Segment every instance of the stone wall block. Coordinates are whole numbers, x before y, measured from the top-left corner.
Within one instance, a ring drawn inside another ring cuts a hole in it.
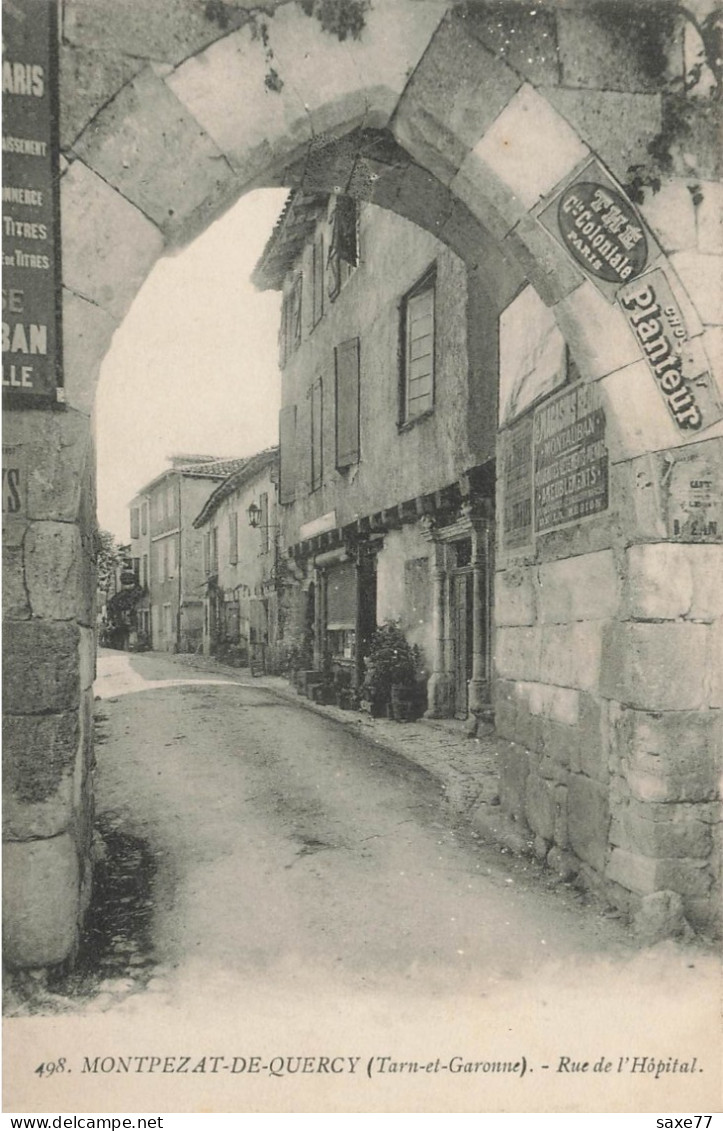
[[[526,209],[530,208],[542,197],[546,195],[588,155],[589,151],[570,126],[527,82],[511,99],[486,132],[474,151],[521,202]]]
[[[64,370],[65,404],[90,417],[92,413],[101,363],[109,347],[112,336],[118,325],[117,321],[99,306],[65,289],[63,293]]]
[[[705,686],[704,678],[709,660],[709,628],[704,624],[624,622],[605,625],[603,633],[600,689],[602,695],[633,707],[654,711],[700,710],[706,707],[711,690]]]
[[[5,716],[3,723],[3,786],[4,790],[3,821],[4,837],[21,840],[54,836],[68,828],[73,819],[72,769],[78,741],[78,720],[74,711],[59,715],[31,716]]]
[[[719,325],[723,323],[723,260],[721,255],[703,253],[695,251],[681,251],[671,255],[671,261],[703,324],[708,325]]]
[[[6,711],[27,715],[43,712],[59,712],[77,707],[79,692],[78,628],[72,624],[36,620],[8,622],[5,627],[3,685]]]
[[[79,867],[74,839],[66,833],[49,839],[6,843],[3,856],[3,900],[4,958],[9,967],[26,968],[51,966],[62,962],[72,954],[77,943],[79,906]]]
[[[658,387],[646,361],[640,360],[604,377],[600,382],[607,423],[606,440],[610,459],[613,463],[632,459],[642,454],[681,446],[686,440],[667,409],[664,396]]]
[[[671,180],[661,186],[658,192],[647,191],[641,212],[666,253],[696,248],[696,210],[691,192],[685,180]]]
[[[554,783],[546,780],[537,774],[532,772],[527,776],[525,792],[525,817],[531,829],[548,843],[553,842],[556,812]]]
[[[579,621],[572,624],[547,624],[542,627],[541,662],[541,671],[551,683],[565,687],[571,687],[589,691],[596,689],[599,680],[603,622],[595,621]]]
[[[629,617],[645,619],[672,619],[685,617],[692,620],[711,621],[723,615],[723,586],[719,583],[723,574],[723,545],[659,543],[633,546],[627,550],[627,608]]]
[[[512,568],[496,573],[494,592],[494,611],[495,623],[499,625],[534,625],[536,618],[535,582],[535,572],[533,568]]]
[[[604,550],[597,552],[575,556],[541,564],[539,568],[539,585],[538,600],[539,618],[542,622],[559,623],[582,620],[589,621],[609,619],[617,615],[620,605],[621,586],[612,551]]]
[[[641,359],[640,350],[620,310],[605,300],[593,283],[587,280],[562,298],[554,307],[556,319],[582,375],[589,380],[598,379]]]
[[[554,842],[557,847],[564,850],[569,847],[569,819],[568,808],[569,802],[567,784],[558,784],[555,788],[554,795],[555,809],[554,832]]]
[[[622,848],[614,847],[611,852],[609,861],[605,871],[606,878],[626,889],[642,895],[647,895],[659,889],[656,879],[656,860],[643,854],[630,852]]]
[[[649,161],[648,143],[660,132],[662,121],[660,95],[635,93],[624,91],[571,89],[560,86],[540,88],[540,92],[550,103],[573,127],[617,178],[623,183],[627,178],[629,166]],[[621,121],[625,121],[625,128],[621,129]]]
[[[626,809],[616,818],[610,839],[625,849],[654,857],[708,859],[711,853],[712,843],[711,825],[695,820],[668,822],[646,820],[637,813]]]
[[[583,274],[559,246],[533,217],[527,215],[521,218],[503,242],[503,252],[509,251],[526,269],[526,275],[546,305],[553,306],[581,285],[583,281]]]
[[[420,161],[445,183],[449,183],[464,159],[521,85],[521,80],[504,60],[496,59],[467,29],[467,21],[451,17],[443,21],[407,86],[393,120],[392,131],[399,142],[416,160]]]
[[[681,47],[671,26],[662,19],[656,5],[648,12],[638,4],[631,3],[610,8],[605,4],[576,9],[557,9],[557,31],[562,86],[574,88],[590,88],[594,91],[658,92],[662,80],[678,74],[681,66]],[[651,46],[645,55],[639,50],[643,41]]]
[[[28,528],[24,543],[24,560],[26,584],[32,610],[34,616],[56,620],[71,620],[80,614],[82,602],[82,555],[80,530],[74,525],[67,523],[35,522]]]
[[[144,61],[137,57],[124,57],[115,49],[104,52],[64,43],[59,48],[60,78],[60,150],[68,150],[87,124],[144,65]]]
[[[697,244],[699,251],[705,254],[712,254],[723,255],[723,187],[718,181],[706,181],[700,184],[700,192],[703,199],[696,205],[697,239]]]
[[[79,631],[79,678],[80,690],[84,691],[92,688],[96,672],[96,642],[95,633],[91,628],[81,627]]]
[[[73,411],[46,413],[30,410],[13,412],[5,422],[5,442],[17,447],[27,469],[27,513],[30,520],[55,520],[72,522],[76,520],[80,504],[81,484],[90,446],[90,424],[87,417]]]
[[[21,547],[8,546],[4,539],[2,555],[2,587],[3,619],[28,619],[31,614],[27,591],[25,586],[23,566],[23,552]]]
[[[132,204],[81,161],[75,160],[61,180],[62,257],[64,286],[89,302],[94,303],[114,319],[120,321],[125,314],[140,286],[163,249],[163,238],[157,227]]]
[[[567,784],[568,826],[570,844],[577,855],[600,873],[604,871],[608,850],[608,838],[610,822],[610,811],[609,794],[607,786],[580,775],[571,775]]]
[[[504,811],[517,819],[523,818],[525,809],[525,799],[526,783],[529,771],[529,761],[527,751],[521,746],[513,742],[497,742],[500,772],[500,791],[501,805]]]
[[[540,660],[541,634],[536,628],[507,626],[498,628],[496,635],[495,660],[498,674],[504,679],[538,680],[540,672]]]
[[[581,694],[580,699],[579,747],[580,751],[579,770],[587,776],[604,784],[608,783],[610,775],[608,760],[608,739],[602,706],[599,700],[591,694]]]
[[[542,739],[541,748],[549,757],[545,760],[549,767],[547,770],[543,769],[543,776],[548,776],[563,783],[566,779],[567,770],[576,768],[579,764],[580,750],[580,733],[578,727],[565,725],[548,718],[543,718],[539,720]]]
[[[450,184],[451,193],[459,199],[492,235],[501,241],[514,226],[526,213],[525,207],[515,194],[476,151],[472,150],[465,159]],[[518,267],[526,274],[527,263],[518,263]]]

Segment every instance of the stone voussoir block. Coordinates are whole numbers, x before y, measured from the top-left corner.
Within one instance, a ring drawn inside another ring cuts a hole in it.
[[[79,912],[79,865],[74,839],[67,833],[48,839],[6,843],[3,856],[3,895],[4,959],[10,968],[30,968],[56,965],[69,958],[77,945]]]
[[[589,151],[569,124],[530,84],[525,83],[511,99],[473,150],[495,173],[528,210],[542,197],[546,195],[588,155]]]
[[[8,622],[5,627],[5,661],[3,675],[5,710],[16,714],[31,715],[43,712],[59,712],[77,707],[79,696],[79,664],[78,649],[79,629],[71,622],[27,621]]]
[[[719,583],[723,572],[723,545],[661,542],[628,547],[627,553],[627,580],[628,594],[627,605],[630,616],[645,619],[667,619],[686,618],[692,620],[711,621],[723,615],[723,586]]]

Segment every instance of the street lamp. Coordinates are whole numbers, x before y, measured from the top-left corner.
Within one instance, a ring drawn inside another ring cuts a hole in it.
[[[249,525],[253,528],[258,528],[260,524],[262,513],[261,508],[253,501],[248,508],[247,513],[249,521]]]

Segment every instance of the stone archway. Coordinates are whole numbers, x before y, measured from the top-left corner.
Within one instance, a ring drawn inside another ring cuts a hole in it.
[[[494,2],[452,6],[432,0],[381,0],[368,12],[361,38],[339,42],[292,2],[277,5],[265,31],[243,5],[223,5],[226,27],[210,20],[202,3],[180,0],[162,14],[91,0],[67,0],[61,48],[63,307],[66,386],[63,411],[12,412],[5,429],[27,473],[26,513],[6,537],[6,751],[10,778],[6,808],[6,958],[15,965],[46,966],[71,956],[90,887],[93,641],[91,579],[93,512],[92,404],[99,367],[110,340],[156,258],[190,240],[246,190],[272,184],[353,195],[381,205],[429,229],[481,271],[490,260],[510,262],[553,310],[585,382],[595,386],[607,417],[611,500],[604,521],[549,535],[528,553],[499,558],[496,591],[498,724],[504,741],[503,800],[506,813],[531,833],[537,852],[564,873],[571,850],[588,878],[629,910],[661,891],[682,897],[691,920],[709,925],[716,856],[713,847],[714,750],[721,695],[713,649],[723,608],[713,572],[720,545],[685,526],[697,499],[692,482],[721,482],[720,426],[678,427],[618,304],[608,301],[581,264],[545,231],[539,209],[593,159],[623,182],[631,166],[645,165],[649,140],[661,136],[666,94],[688,71],[693,31],[667,5],[615,4],[542,4],[522,18],[518,6]],[[715,228],[716,172],[711,163],[709,103],[691,90],[686,154],[672,157],[658,192],[644,194],[641,210],[652,238],[649,266],[663,271],[701,362],[720,362],[720,237]],[[683,534],[672,534],[676,506]]]

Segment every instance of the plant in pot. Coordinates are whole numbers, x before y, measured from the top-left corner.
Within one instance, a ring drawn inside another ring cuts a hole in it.
[[[400,721],[405,721],[414,717],[417,700],[417,676],[420,665],[420,654],[417,645],[410,645],[398,622],[391,621],[381,626],[372,637],[366,663],[364,689],[370,703],[372,715],[382,715],[386,709],[391,710],[392,717]]]

